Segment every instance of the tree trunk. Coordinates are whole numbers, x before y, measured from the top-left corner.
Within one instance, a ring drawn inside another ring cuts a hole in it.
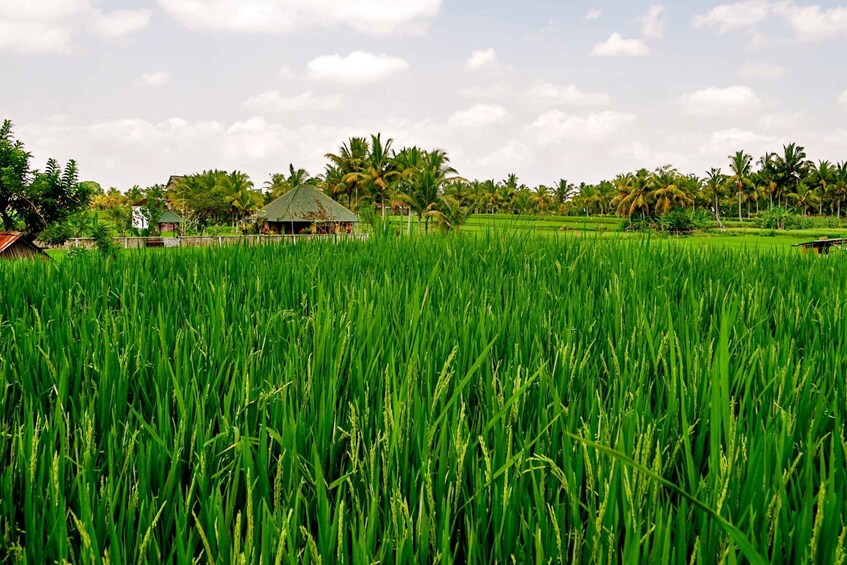
[[[717,193],[715,193],[715,213],[716,221],[720,226],[720,213]]]
[[[408,236],[411,237],[411,229],[412,231],[411,224],[411,208],[409,205],[408,210],[408,227],[407,232],[408,230]]]
[[[742,217],[742,201],[741,203],[742,194],[740,190],[739,189],[738,198],[738,212],[739,222],[743,222]]]

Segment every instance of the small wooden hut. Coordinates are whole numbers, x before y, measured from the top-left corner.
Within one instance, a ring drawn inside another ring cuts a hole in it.
[[[165,210],[160,217],[158,224],[158,229],[160,233],[176,232],[181,234],[183,221],[182,217],[171,210]]]
[[[307,185],[301,185],[272,202],[258,212],[258,218],[264,225],[263,232],[275,234],[296,234],[311,233],[318,234],[341,233],[351,233],[358,222],[358,216],[325,194]]]
[[[824,238],[819,240],[802,243],[794,245],[793,247],[801,248],[804,253],[812,251],[821,254],[828,255],[831,249],[842,249],[847,248],[847,238],[831,239]]]
[[[0,259],[5,260],[28,259],[36,259],[49,260],[49,256],[39,247],[27,239],[19,232],[0,232]]]

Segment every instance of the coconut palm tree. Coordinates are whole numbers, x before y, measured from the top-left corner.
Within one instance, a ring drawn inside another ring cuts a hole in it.
[[[831,205],[831,207],[833,203],[836,207],[836,217],[841,218],[841,205],[844,200],[847,199],[847,161],[842,161],[837,164],[834,169],[833,180],[831,187],[833,195]]]
[[[238,223],[243,222],[246,217],[260,208],[263,201],[260,194],[253,190],[253,183],[245,173],[238,171],[234,171],[227,174],[223,179],[223,186],[226,192],[226,201],[231,206],[233,213],[233,227]]]
[[[787,194],[787,198],[794,200],[799,207],[803,210],[803,216],[808,215],[808,211],[818,204],[820,198],[815,190],[809,187],[805,182],[801,181],[797,186],[794,192]]]
[[[555,186],[554,190],[557,203],[563,205],[576,194],[576,186],[564,179],[560,179]]]
[[[340,147],[338,153],[329,153],[324,156],[331,162],[329,166],[337,169],[338,175],[332,174],[332,182],[343,183],[343,187],[335,185],[329,191],[339,195],[344,194],[348,195],[348,204],[354,210],[358,208],[359,198],[359,183],[351,179],[350,174],[363,171],[369,152],[369,146],[366,138],[352,137]],[[337,175],[341,179],[336,179]]]
[[[792,192],[796,192],[800,184],[807,175],[809,164],[804,147],[792,143],[787,145],[783,146],[783,155],[777,157],[775,163],[776,173],[781,192],[781,196],[786,196]]]
[[[663,214],[668,212],[678,206],[685,206],[689,204],[693,201],[679,185],[680,175],[676,170],[669,166],[665,166],[658,169],[649,177],[647,197],[653,201],[654,211],[657,214]]]
[[[345,176],[344,181],[355,183],[356,187],[367,191],[373,198],[375,202],[381,205],[383,219],[386,212],[385,202],[391,190],[391,183],[401,175],[394,167],[391,149],[394,141],[390,138],[383,142],[380,134],[371,136],[370,150],[362,165],[361,170],[354,171]]]
[[[550,189],[544,185],[539,185],[532,196],[532,199],[536,208],[540,214],[546,214],[553,200],[553,196]]]
[[[779,184],[777,181],[777,157],[775,153],[767,152],[758,161],[760,178],[766,187],[767,191],[767,195],[769,202],[769,208],[773,208],[774,197],[777,196],[781,202],[782,195]]]
[[[448,206],[445,200],[444,189],[448,184],[465,182],[451,165],[448,155],[442,149],[424,153],[418,150],[405,155],[401,160],[405,167],[404,171],[398,182],[398,186],[402,193],[397,197],[407,204],[417,216],[419,221],[424,220],[426,233],[429,229],[430,220],[439,216],[444,212],[439,208]]]
[[[751,167],[752,161],[752,157],[743,151],[737,151],[735,155],[729,156],[730,162],[730,169],[732,173],[728,179],[737,195],[738,199],[738,212],[739,222],[743,221],[742,218],[742,200],[745,188],[750,187],[751,183],[750,177],[752,172]]]
[[[825,198],[829,195],[829,186],[833,179],[835,171],[830,161],[820,160],[817,166],[813,165],[809,168],[809,179],[810,187],[817,192],[819,203],[819,207],[818,211],[819,215],[823,215],[823,206]]]
[[[643,219],[650,211],[649,201],[647,195],[649,188],[649,173],[646,169],[642,169],[634,174],[630,173],[622,174],[617,176],[614,182],[619,194],[612,200],[611,204],[615,206],[618,214],[626,217],[631,218],[634,213],[640,212]]]
[[[704,192],[707,197],[714,202],[715,221],[723,228],[720,215],[720,202],[726,182],[726,177],[722,173],[720,168],[711,168],[706,174],[704,186]]]

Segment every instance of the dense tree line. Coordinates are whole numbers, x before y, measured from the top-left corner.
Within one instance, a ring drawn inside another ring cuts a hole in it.
[[[334,153],[328,153],[324,172],[315,176],[292,164],[286,172],[274,173],[258,188],[244,172],[211,170],[185,176],[167,186],[133,187],[125,192],[112,188],[104,192],[96,183],[78,183],[76,165],[72,160],[63,168],[51,159],[43,171],[30,170],[30,156],[12,134],[11,122],[6,121],[0,131],[0,219],[5,229],[22,229],[30,234],[59,240],[91,223],[90,210],[125,234],[132,227],[132,207],[140,202],[149,224],[155,226],[165,209],[174,210],[186,220],[186,229],[201,231],[210,226],[229,226],[255,230],[252,220],[263,206],[301,184],[313,186],[354,211],[384,217],[390,213],[414,216],[427,232],[433,222],[446,230],[459,226],[469,214],[616,215],[633,222],[651,222],[680,211],[710,215],[719,225],[728,217],[741,222],[767,211],[773,213],[827,216],[840,219],[847,214],[847,162],[810,161],[804,148],[793,143],[757,159],[742,150],[728,157],[726,169],[713,168],[701,175],[685,174],[670,166],[625,173],[595,184],[574,184],[563,179],[552,184],[528,187],[514,173],[501,180],[466,180],[452,167],[448,154],[440,149],[427,150],[417,147],[394,148],[394,141],[378,135],[348,138]]]
[[[669,166],[620,174],[613,179],[594,184],[574,185],[562,179],[553,186],[539,186],[533,189],[519,183],[514,174],[501,181],[475,181],[452,188],[451,192],[474,213],[508,213],[609,215],[616,214],[625,218],[655,218],[678,209],[708,210],[719,223],[722,217],[736,217],[740,222],[765,209],[789,208],[803,215],[830,215],[841,219],[847,212],[847,162],[810,161],[804,148],[795,144],[788,144],[778,153],[767,153],[755,162],[752,156],[742,150],[728,157],[728,166],[725,173],[721,168],[712,168],[703,175],[684,174]]]

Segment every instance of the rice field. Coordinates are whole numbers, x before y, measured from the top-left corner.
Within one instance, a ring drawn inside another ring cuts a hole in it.
[[[847,552],[847,463],[844,418],[847,401],[847,256],[816,257],[774,251],[670,245],[636,239],[489,235],[373,239],[366,243],[130,251],[108,260],[93,254],[46,264],[0,264],[0,561],[14,563],[453,563],[765,563],[844,563]]]

